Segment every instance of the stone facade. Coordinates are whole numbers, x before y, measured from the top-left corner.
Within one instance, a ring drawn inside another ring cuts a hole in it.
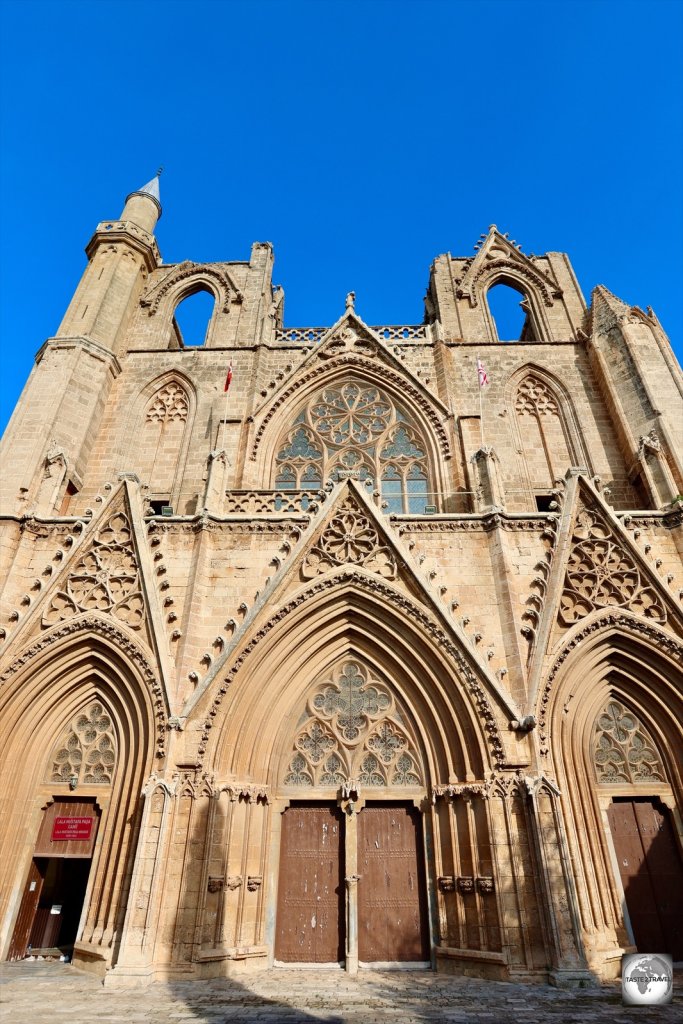
[[[162,977],[209,977],[295,959],[286,949],[283,903],[298,850],[281,839],[289,808],[339,808],[341,859],[330,889],[339,897],[339,959],[352,972],[366,961],[369,905],[362,869],[372,809],[397,808],[415,823],[414,882],[425,958],[438,969],[490,977],[582,983],[615,975],[622,953],[643,945],[633,893],[619,871],[613,808],[651,806],[672,831],[671,872],[680,871],[681,816],[683,388],[668,341],[656,318],[598,286],[587,309],[566,255],[529,256],[492,226],[472,257],[438,256],[431,268],[423,325],[367,326],[349,295],[342,317],[331,327],[284,328],[282,290],[272,287],[273,252],[269,243],[256,243],[247,262],[165,265],[152,235],[160,209],[157,180],[130,196],[119,220],[100,223],[87,249],[88,265],[58,332],[44,344],[3,441],[0,522],[0,754],[2,769],[0,951],[20,957],[35,926],[31,901],[53,860],[92,857],[74,925],[74,960],[122,984]],[[521,293],[527,322],[516,343],[500,342],[486,293],[500,282]],[[186,347],[173,314],[179,303],[201,289],[216,299],[203,346]],[[43,835],[45,816],[72,806],[99,826],[88,850]],[[398,946],[390,961],[415,960]]]

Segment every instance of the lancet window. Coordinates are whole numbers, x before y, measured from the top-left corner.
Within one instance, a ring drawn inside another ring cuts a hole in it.
[[[550,492],[555,485],[555,481],[561,479],[570,466],[578,463],[571,450],[563,413],[556,396],[545,381],[533,374],[527,374],[519,384],[515,398],[515,413],[525,456],[528,474],[532,489],[536,495]]]
[[[430,501],[427,452],[424,442],[407,417],[381,389],[359,381],[352,380],[340,385],[323,389],[310,401],[280,442],[275,460],[275,486],[280,489],[318,489],[326,482],[350,478],[369,482],[382,493],[386,512],[423,514]]]
[[[339,787],[352,780],[367,787],[402,786],[422,786],[422,773],[417,752],[404,716],[391,692],[373,672],[357,660],[345,659],[333,671],[318,679],[300,720],[284,779],[284,785],[311,788]]]
[[[636,715],[617,700],[611,699],[596,720],[593,741],[593,758],[598,782],[604,784],[633,784],[665,781],[665,774],[660,756],[651,737]]]

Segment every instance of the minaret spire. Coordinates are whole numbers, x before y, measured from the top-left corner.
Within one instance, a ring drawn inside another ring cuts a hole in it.
[[[162,214],[162,209],[160,197],[159,178],[164,168],[159,167],[154,177],[140,188],[130,193],[126,198],[126,203],[120,219],[125,220],[131,220],[150,233],[153,233],[155,225]]]

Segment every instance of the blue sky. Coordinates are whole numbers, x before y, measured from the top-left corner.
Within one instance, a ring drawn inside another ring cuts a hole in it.
[[[683,5],[678,0],[533,2],[511,0],[331,2],[110,1],[2,2],[1,326],[3,375],[0,429],[4,426],[42,342],[55,332],[85,264],[83,249],[99,220],[119,215],[126,193],[146,182],[161,163],[164,213],[156,234],[166,262],[247,259],[253,240],[274,242],[277,281],[286,287],[286,325],[329,324],[341,314],[347,290],[356,289],[358,313],[369,323],[420,323],[430,263],[438,253],[468,254],[492,221],[530,252],[568,251],[586,296],[600,282],[633,304],[653,306],[681,358],[683,347],[682,61]]]

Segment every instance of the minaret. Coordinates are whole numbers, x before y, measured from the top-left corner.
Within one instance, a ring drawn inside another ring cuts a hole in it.
[[[127,196],[125,206],[120,220],[132,222],[151,234],[162,215],[162,208],[160,198],[159,179],[163,169],[160,167],[153,179],[139,189],[132,192]]]
[[[33,512],[49,516],[59,509],[65,490],[77,494],[113,383],[119,373],[127,325],[137,306],[148,275],[162,263],[153,231],[162,212],[159,189],[159,171],[151,181],[128,195],[120,219],[100,222],[87,247],[88,263],[56,335],[46,341],[36,356],[36,362],[1,445],[13,456],[3,461],[8,470],[0,482],[0,511],[11,514]]]

